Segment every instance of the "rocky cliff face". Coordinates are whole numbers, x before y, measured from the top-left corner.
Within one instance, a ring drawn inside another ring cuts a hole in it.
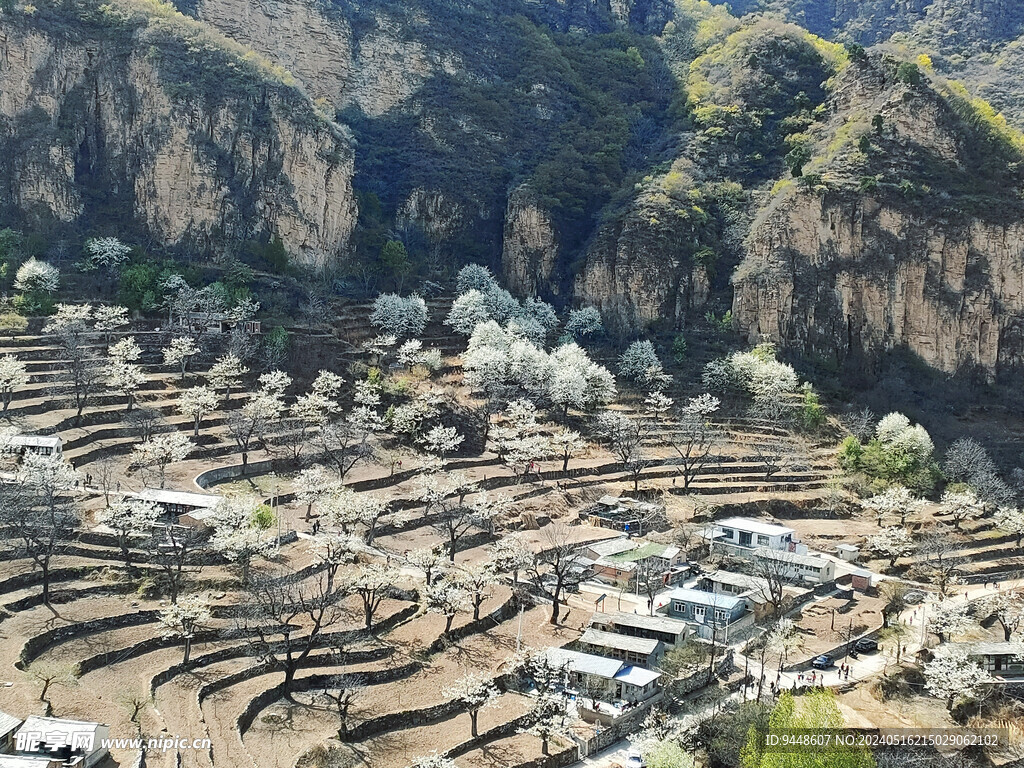
[[[687,311],[700,307],[706,302],[710,291],[708,275],[704,267],[692,261],[692,239],[668,211],[651,209],[648,201],[641,200],[625,215],[601,228],[588,251],[575,280],[575,295],[577,303],[599,308],[608,328],[619,334],[634,332],[653,325],[669,328],[680,328]]]
[[[145,29],[147,46],[92,28],[92,34],[64,35],[60,27],[48,26],[45,19],[9,19],[0,24],[0,131],[13,151],[0,160],[1,203],[13,214],[32,220],[86,221],[97,227],[124,225],[130,220],[164,244],[211,248],[257,236],[277,234],[298,262],[323,267],[346,248],[357,218],[352,188],[353,154],[341,129],[318,116],[298,92],[276,83],[251,83],[247,90],[213,100],[169,76],[161,64],[161,44],[179,44],[163,30]],[[215,53],[230,67],[246,67],[223,52]]]
[[[505,219],[502,260],[504,279],[510,289],[524,295],[558,295],[559,284],[554,278],[559,253],[556,233],[549,214],[540,207],[529,187],[523,186],[514,191],[509,198]]]
[[[841,361],[872,358],[897,347],[906,347],[928,364],[947,373],[978,366],[992,377],[1018,369],[1024,358],[1024,222],[997,224],[961,215],[938,216],[913,212],[867,197],[820,196],[800,192],[783,201],[751,236],[748,258],[736,276],[733,312],[738,326],[752,343],[766,338],[782,345]]]
[[[231,38],[285,67],[300,80],[314,98],[325,100],[338,110],[354,104],[369,116],[376,117],[407,101],[433,71],[456,71],[459,62],[449,53],[429,49],[420,41],[410,36],[402,21],[383,10],[374,13],[372,29],[357,38],[348,20],[340,14],[326,14],[323,8],[305,0],[201,0],[196,5],[196,16]]]

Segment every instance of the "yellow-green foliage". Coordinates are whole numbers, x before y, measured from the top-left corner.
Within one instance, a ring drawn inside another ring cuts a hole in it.
[[[972,95],[962,83],[948,79],[941,84],[941,91],[957,114],[971,126],[1011,149],[1024,159],[1024,134],[1009,125],[1005,117],[1000,113],[986,100]]]
[[[805,38],[818,53],[822,58],[832,69],[834,73],[839,73],[846,69],[850,62],[850,56],[848,51],[845,46],[825,40],[811,33],[806,33]]]
[[[681,24],[687,24],[693,27],[693,46],[699,50],[705,50],[710,46],[723,40],[740,26],[739,20],[730,14],[724,5],[714,5],[706,0],[676,0],[677,22],[671,22],[677,27]]]

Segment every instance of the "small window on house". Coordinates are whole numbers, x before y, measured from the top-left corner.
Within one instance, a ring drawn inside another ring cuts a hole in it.
[[[769,536],[764,535],[757,535],[757,542],[759,546],[768,546],[770,542]]]
[[[734,531],[731,529],[723,528],[722,530],[725,538],[732,539],[734,538]]]

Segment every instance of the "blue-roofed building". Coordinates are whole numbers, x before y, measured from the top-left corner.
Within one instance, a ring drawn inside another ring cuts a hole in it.
[[[660,688],[659,682],[661,674],[652,670],[617,659],[558,648],[551,651],[553,660],[559,664],[566,664],[570,687],[586,698],[594,697],[607,703],[622,702],[634,703],[646,701],[658,695]]]
[[[713,632],[717,640],[726,640],[730,634],[753,624],[754,615],[743,597],[709,592],[686,588],[676,588],[662,596],[664,603],[659,610],[672,618],[685,620],[694,626],[698,635],[706,639],[711,639]]]

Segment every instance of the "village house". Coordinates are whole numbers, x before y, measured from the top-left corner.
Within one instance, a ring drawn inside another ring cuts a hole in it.
[[[592,543],[585,548],[585,554],[594,560],[593,577],[600,582],[622,588],[632,585],[638,577],[645,582],[652,577],[660,580],[661,585],[671,586],[679,581],[688,571],[684,554],[678,547],[624,537]]]
[[[592,627],[587,629],[577,642],[578,649],[582,652],[612,658],[647,667],[655,666],[664,653],[664,645],[660,640],[635,637],[599,630]]]
[[[778,607],[773,604],[771,588],[768,580],[754,576],[722,570],[718,570],[701,576],[697,583],[698,589],[717,594],[731,595],[744,599],[758,622],[775,612]]]
[[[155,503],[165,515],[176,518],[179,525],[197,528],[203,528],[209,525],[208,521],[217,505],[221,500],[222,496],[169,490],[147,488],[130,497],[136,499]]]
[[[597,501],[595,505],[582,515],[592,526],[619,531],[632,536],[640,536],[649,530],[658,530],[666,527],[665,508],[661,505],[644,502],[628,497],[618,497],[607,495]]]
[[[0,711],[0,753],[9,752],[13,749],[14,741],[14,734],[22,722],[19,718]]]
[[[190,331],[200,331],[211,334],[220,335],[231,331],[240,325],[242,330],[249,334],[261,334],[261,320],[251,319],[241,321],[227,313],[205,312],[199,312],[187,312],[178,317],[179,326]]]
[[[650,616],[624,612],[613,612],[609,613],[596,613],[591,617],[590,626],[601,631],[634,637],[658,640],[667,646],[676,646],[684,641],[690,629],[688,624],[684,621],[659,615]]]
[[[950,646],[965,649],[970,657],[976,660],[982,668],[989,672],[995,682],[1011,682],[1019,684],[1024,676],[1024,643],[1017,641],[1003,642],[991,642],[951,643]]]
[[[686,588],[674,588],[663,597],[667,600],[660,609],[670,617],[691,622],[697,634],[702,638],[725,642],[731,634],[754,625],[754,615],[743,598]]]
[[[703,536],[709,541],[711,552],[722,552],[747,557],[760,547],[778,551],[806,551],[806,547],[797,543],[795,529],[754,519],[735,517],[717,521],[703,531]]]
[[[612,704],[621,703],[631,704],[646,701],[658,695],[660,674],[649,669],[620,660],[558,648],[552,650],[553,660],[559,664],[565,664],[568,671],[570,687],[579,695]]]
[[[27,453],[32,453],[43,456],[62,455],[62,439],[55,435],[16,435],[11,437],[4,448],[4,452],[21,456]]]
[[[74,764],[83,768],[92,768],[106,759],[109,750],[102,743],[109,738],[109,726],[96,723],[47,717],[29,716],[15,734],[15,752],[18,756],[53,759],[68,763],[78,758]]]
[[[769,568],[781,578],[797,582],[816,584],[827,584],[835,581],[835,562],[819,555],[802,554],[763,548],[757,550],[754,554],[755,563],[768,563],[765,567]]]

